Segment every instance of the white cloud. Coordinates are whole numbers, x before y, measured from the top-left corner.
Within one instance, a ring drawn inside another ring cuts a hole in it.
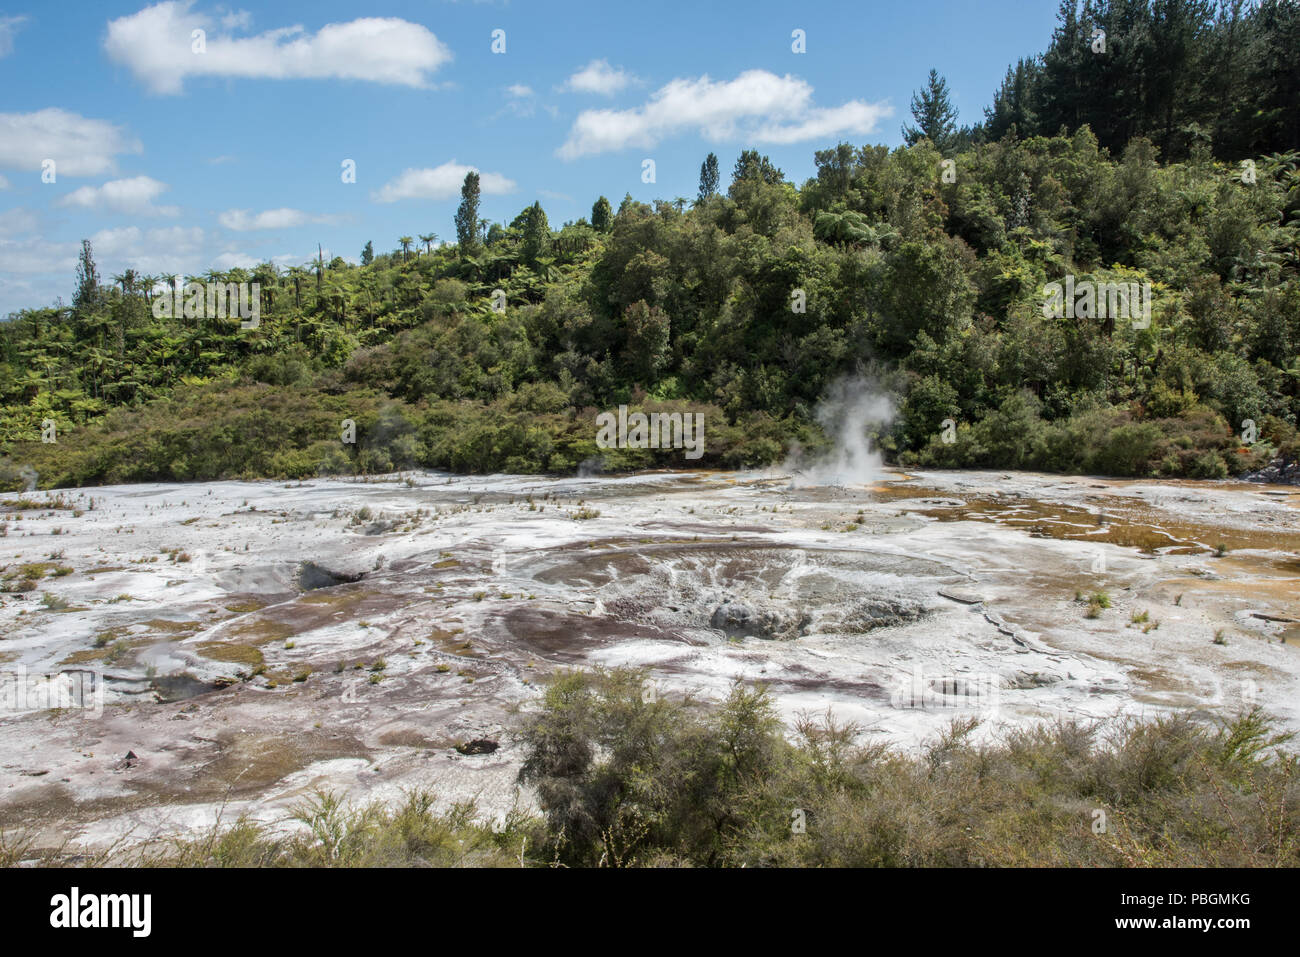
[[[290,228],[315,223],[326,223],[334,221],[332,217],[310,214],[300,210],[289,208],[279,208],[256,213],[247,210],[235,209],[227,210],[219,215],[218,220],[223,227],[235,231],[247,231]]]
[[[221,20],[221,25],[227,29],[248,29],[252,23],[252,16],[251,12],[244,10],[231,12],[222,15]]]
[[[75,268],[79,243],[54,243],[38,238],[15,240],[0,238],[0,261],[4,267],[4,275],[19,274],[44,274],[56,272],[67,273]]]
[[[15,236],[36,231],[38,224],[38,217],[33,211],[22,207],[16,207],[0,212],[0,237]]]
[[[237,251],[228,251],[215,257],[213,261],[213,268],[218,270],[225,271],[236,268],[251,269],[262,263],[262,259]]]
[[[98,231],[90,237],[101,275],[108,278],[130,267],[140,273],[194,275],[211,268],[211,255],[206,246],[207,238],[202,228],[178,226],[142,229],[138,225]],[[15,309],[52,305],[56,296],[70,296],[81,241],[52,242],[36,236],[19,241],[0,237],[0,317]]]
[[[204,230],[200,227],[189,227],[175,226],[144,230],[136,226],[102,230],[92,236],[92,242],[98,255],[152,255],[159,248],[175,248],[182,253],[199,247],[204,238]]]
[[[109,22],[104,47],[110,58],[128,67],[154,94],[179,94],[187,77],[208,76],[284,79],[289,78],[341,78],[415,87],[427,87],[431,74],[452,58],[449,48],[424,26],[396,18],[362,18],[343,23],[329,23],[312,35],[299,25],[275,29],[252,36],[238,37],[219,32],[223,27],[210,16],[191,10],[194,0],[169,0]],[[205,30],[205,52],[193,52],[192,31]],[[223,28],[230,30],[245,28],[250,20],[238,17]]]
[[[507,101],[504,109],[493,116],[493,120],[506,113],[521,118],[529,118],[535,115],[539,104],[548,112],[553,113],[553,108],[540,103],[534,90],[525,84],[512,84],[505,88]]]
[[[472,170],[480,174],[480,192],[486,195],[503,195],[513,192],[517,186],[515,182],[498,173],[484,173],[471,166],[461,165],[452,160],[435,168],[407,169],[372,195],[374,202],[389,203],[407,199],[448,199],[459,195],[465,176]]]
[[[201,268],[201,255],[205,234],[200,227],[173,227],[143,230],[135,225],[98,231],[89,237],[102,275],[109,275],[126,267],[145,272],[191,272]],[[25,240],[0,239],[0,258],[6,274],[73,274],[80,249],[80,241],[52,242],[37,237]]]
[[[0,59],[12,53],[14,36],[20,27],[26,20],[26,16],[16,16],[12,17],[0,17]]]
[[[103,209],[135,215],[150,215],[175,216],[181,211],[175,206],[154,206],[152,201],[169,188],[166,184],[145,175],[127,179],[108,181],[99,187],[84,186],[70,193],[58,201],[57,206],[75,206],[90,209]]]
[[[0,318],[22,309],[52,305],[56,297],[62,295],[66,296],[68,292],[66,281],[50,277],[43,280],[33,281],[0,274]]]
[[[880,120],[893,114],[892,107],[883,102],[874,104],[853,100],[832,109],[813,106],[811,84],[788,75],[781,77],[764,70],[749,70],[730,81],[714,81],[707,77],[675,79],[651,95],[643,106],[625,110],[585,110],[576,118],[566,141],[556,153],[564,159],[634,147],[650,148],[666,137],[694,129],[707,139],[718,141],[743,139],[750,143],[790,143],[848,133],[862,135],[874,132]]]
[[[595,60],[568,78],[563,88],[573,92],[588,93],[611,96],[625,88],[636,80],[621,68],[613,68],[605,59]]]
[[[207,267],[202,257],[205,234],[202,228],[177,226],[144,230],[134,226],[99,231],[90,237],[97,261],[103,264],[101,271],[107,274],[120,271],[121,267],[129,267],[145,273],[192,273]]]
[[[45,159],[55,159],[57,175],[92,176],[112,171],[115,167],[114,157],[120,154],[142,152],[142,147],[138,140],[131,138],[120,128],[102,120],[91,119],[57,108],[48,108],[32,113],[0,113],[0,167],[39,171]]]
[[[800,121],[790,122],[772,121],[761,126],[749,134],[756,143],[788,144],[831,137],[843,133],[868,134],[875,131],[879,120],[892,114],[892,108],[883,104],[870,104],[855,100],[838,107],[815,109]]]

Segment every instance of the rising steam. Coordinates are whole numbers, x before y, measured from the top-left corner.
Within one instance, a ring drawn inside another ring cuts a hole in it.
[[[792,474],[792,487],[865,485],[874,483],[880,475],[884,459],[873,443],[874,437],[892,421],[895,410],[891,398],[877,383],[859,376],[847,376],[833,381],[816,407],[815,418],[832,441],[830,449],[816,456],[808,456],[800,449],[793,449],[784,468]]]

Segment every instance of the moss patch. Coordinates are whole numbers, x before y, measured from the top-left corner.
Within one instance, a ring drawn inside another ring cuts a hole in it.
[[[249,644],[218,641],[206,641],[196,646],[197,652],[204,657],[214,661],[243,665],[253,669],[265,666],[265,659],[261,652],[255,645]]]
[[[257,599],[248,599],[223,605],[227,611],[237,614],[243,614],[257,611],[266,606],[267,602]]]

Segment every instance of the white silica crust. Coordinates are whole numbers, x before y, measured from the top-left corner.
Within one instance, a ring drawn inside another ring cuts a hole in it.
[[[1209,720],[1258,704],[1290,730],[1300,730],[1300,491],[1239,483],[1122,481],[1021,473],[887,472],[873,485],[818,486],[788,474],[691,472],[560,479],[418,473],[369,479],[128,486],[17,494],[0,511],[4,594],[0,596],[0,673],[10,690],[63,673],[92,673],[104,683],[97,709],[34,707],[0,693],[0,827],[38,826],[44,843],[103,843],[192,832],[243,813],[274,823],[313,789],[332,788],[354,801],[393,800],[414,786],[432,789],[443,803],[471,799],[492,816],[533,800],[513,784],[522,754],[509,733],[514,705],[533,706],[548,675],[561,668],[642,666],[656,694],[721,698],[736,679],[766,683],[787,722],[809,711],[857,723],[862,739],[914,748],[957,717],[981,717],[981,734],[1052,718],[1099,719],[1190,709]],[[455,745],[482,738],[500,744],[492,753],[460,754]],[[18,509],[22,496],[43,506]]]

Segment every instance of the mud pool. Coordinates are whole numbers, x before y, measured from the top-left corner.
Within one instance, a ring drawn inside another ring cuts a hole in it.
[[[474,799],[489,814],[532,802],[513,782],[521,756],[508,732],[515,708],[531,706],[548,674],[560,668],[624,665],[647,667],[656,693],[722,697],[735,679],[767,683],[786,717],[829,711],[860,726],[863,738],[914,747],[957,716],[982,717],[982,733],[1057,717],[1103,719],[1186,708],[1208,719],[1257,704],[1300,732],[1300,489],[1227,482],[1139,482],[1017,473],[887,472],[873,485],[798,488],[787,475],[692,472],[556,480],[417,474],[374,480],[128,486],[9,496],[0,507],[0,679],[0,828],[34,833],[43,846],[157,839],[246,814],[270,822],[322,786],[363,802],[426,786],[446,802]],[[96,707],[44,707],[29,694],[33,683],[76,675],[96,681]]]

